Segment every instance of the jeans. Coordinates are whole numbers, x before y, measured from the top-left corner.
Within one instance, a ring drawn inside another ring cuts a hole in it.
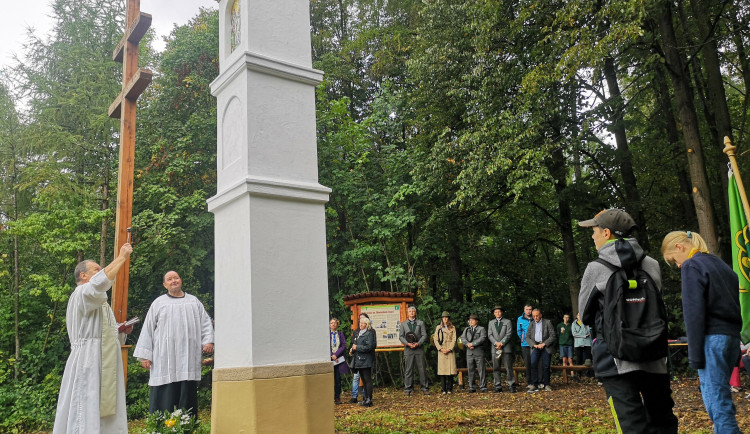
[[[521,348],[522,352],[522,356],[526,370],[526,378],[527,384],[533,384],[531,380],[531,348],[528,346],[522,346]]]
[[[360,375],[359,371],[358,371],[354,373],[352,385],[352,398],[355,399],[358,397],[360,379]]]
[[[729,382],[731,372],[739,355],[739,338],[726,335],[706,335],[704,345],[705,368],[698,370],[703,401],[709,416],[714,424],[714,432],[725,434],[740,433],[736,419],[736,409],[732,400]]]
[[[550,366],[551,356],[544,347],[543,349],[531,348],[531,365],[530,384],[542,384],[547,387],[550,383]],[[538,367],[541,361],[541,373]]]

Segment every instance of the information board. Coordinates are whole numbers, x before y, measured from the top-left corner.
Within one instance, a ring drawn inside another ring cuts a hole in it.
[[[401,304],[385,304],[383,305],[378,305],[360,306],[361,313],[366,313],[372,322],[372,326],[377,334],[377,348],[403,346],[398,337],[398,331],[401,319]]]

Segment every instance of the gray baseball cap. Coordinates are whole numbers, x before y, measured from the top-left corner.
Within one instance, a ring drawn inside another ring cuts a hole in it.
[[[579,226],[584,227],[595,227],[597,226],[608,229],[618,236],[627,236],[637,225],[631,216],[623,210],[614,208],[601,211],[594,218],[579,222]]]

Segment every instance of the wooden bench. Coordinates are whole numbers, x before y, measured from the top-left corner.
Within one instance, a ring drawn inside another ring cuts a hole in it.
[[[581,372],[588,371],[593,371],[593,366],[577,365],[570,366],[552,365],[550,367],[551,371],[561,371],[563,379],[567,384],[570,381],[568,372],[573,371]],[[465,387],[464,382],[464,374],[468,375],[468,368],[457,368],[458,384],[462,389]],[[526,374],[526,370],[525,366],[514,366],[513,369],[516,376],[520,373]],[[487,366],[486,371],[487,375],[493,373],[493,368]]]

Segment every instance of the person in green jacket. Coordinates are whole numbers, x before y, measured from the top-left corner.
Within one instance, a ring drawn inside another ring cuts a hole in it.
[[[570,314],[565,314],[563,317],[563,321],[557,325],[558,343],[560,350],[560,355],[562,359],[562,366],[573,366],[572,358],[573,356],[573,338],[571,330]]]

